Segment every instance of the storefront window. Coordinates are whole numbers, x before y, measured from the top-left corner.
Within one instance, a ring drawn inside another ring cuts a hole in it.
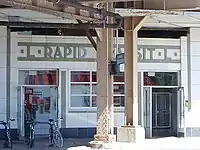
[[[124,94],[125,90],[124,92],[124,86],[126,85],[122,84],[115,84],[114,87],[114,94]]]
[[[19,84],[24,85],[57,85],[58,83],[58,72],[55,70],[20,70],[19,73]]]
[[[97,82],[97,77],[96,72],[92,72],[92,82]]]
[[[90,96],[71,96],[71,107],[90,107]]]
[[[119,74],[114,76],[114,82],[124,82],[124,72],[123,72],[119,73]]]
[[[92,107],[96,107],[96,96],[92,96]]]
[[[176,72],[144,72],[144,85],[147,86],[178,86],[178,73]]]
[[[71,94],[90,94],[90,84],[71,84]]]
[[[90,72],[84,72],[74,71],[72,72],[71,73],[71,81],[74,82],[90,82]]]
[[[71,96],[71,107],[96,107],[96,101],[97,87],[96,83],[97,81],[97,77],[96,72],[84,71],[72,71],[71,74],[71,92],[70,90]],[[114,82],[113,86],[114,94],[113,101],[114,99],[114,106],[117,107],[124,107],[124,73],[122,73],[114,77]]]
[[[125,106],[124,101],[125,103],[124,98],[126,97],[122,96],[114,96],[114,106],[117,107],[124,107]]]
[[[97,94],[97,85],[96,84],[92,84],[92,94]]]

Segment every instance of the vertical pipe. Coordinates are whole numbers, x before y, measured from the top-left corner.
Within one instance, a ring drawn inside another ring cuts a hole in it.
[[[11,63],[10,65],[11,57],[11,29],[9,28],[7,28],[7,49],[6,56],[7,54],[6,59],[6,116],[7,122],[10,118],[10,82],[11,76],[10,78],[11,72]]]

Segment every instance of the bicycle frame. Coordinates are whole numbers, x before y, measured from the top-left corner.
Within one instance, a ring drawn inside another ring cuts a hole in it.
[[[33,147],[34,143],[33,145],[35,137],[34,132],[34,126],[37,124],[48,124],[50,126],[49,131],[49,135],[50,145],[48,146],[53,146],[54,144],[53,137],[54,139],[54,132],[58,130],[57,124],[56,123],[53,119],[49,119],[49,121],[47,122],[43,122],[33,121],[31,120],[26,122],[29,124],[30,129],[28,137],[29,139],[28,138],[28,142],[27,144],[31,147],[29,148]]]
[[[9,124],[10,122],[15,120],[16,119],[11,119],[6,122],[4,121],[0,121],[0,125],[1,123],[4,127],[4,133],[5,139],[4,148],[12,148],[12,142],[10,134],[10,129]]]
[[[31,120],[27,122],[29,125],[30,130],[29,133],[28,137],[28,141],[27,145],[29,145],[31,149],[34,145],[34,141],[35,137],[34,130],[34,126],[35,126],[37,122]]]

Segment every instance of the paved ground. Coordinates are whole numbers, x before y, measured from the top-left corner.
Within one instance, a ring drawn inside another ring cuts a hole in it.
[[[33,148],[29,148],[25,145],[23,141],[13,141],[13,150],[29,150],[27,149],[36,150],[48,150],[46,149],[51,150],[66,150],[70,147],[83,145],[87,145],[89,141],[93,140],[91,139],[66,139],[64,140],[64,144],[63,148],[49,147],[48,146],[48,139],[36,139],[35,143],[35,147]],[[0,141],[0,150],[2,149],[3,150],[8,150],[5,148],[3,148],[3,141]]]
[[[103,149],[112,150],[200,150],[200,138],[180,138],[170,137],[170,138],[150,139],[136,144],[132,143],[126,144],[128,143],[115,143],[111,145],[106,145],[108,146]],[[91,150],[91,148],[87,147],[88,143],[93,139],[65,139],[63,148],[60,148],[60,150]],[[48,140],[46,139],[36,139],[35,146],[34,148],[31,148],[31,150],[59,150],[59,148],[53,147],[48,147]],[[25,145],[23,141],[13,141],[13,150],[26,150],[30,149]],[[0,141],[0,150],[3,149],[1,150],[5,149],[2,146],[4,141]]]
[[[200,138],[182,138],[168,137],[168,138],[150,139],[148,139],[136,144],[132,143],[120,143],[106,144],[104,150],[200,150]],[[91,150],[91,148],[85,147],[81,146],[83,147],[74,147],[67,149],[70,150]]]

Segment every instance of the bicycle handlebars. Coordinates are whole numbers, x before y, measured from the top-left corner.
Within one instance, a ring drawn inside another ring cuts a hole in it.
[[[15,119],[10,119],[6,122],[7,121],[0,121],[0,124],[8,124],[10,122],[15,121]]]
[[[35,123],[33,124],[50,124],[55,121],[54,120],[54,119],[49,119],[48,122],[44,122],[31,120],[28,120],[27,123],[31,124]],[[63,120],[62,116],[61,118],[55,119],[57,120]]]

